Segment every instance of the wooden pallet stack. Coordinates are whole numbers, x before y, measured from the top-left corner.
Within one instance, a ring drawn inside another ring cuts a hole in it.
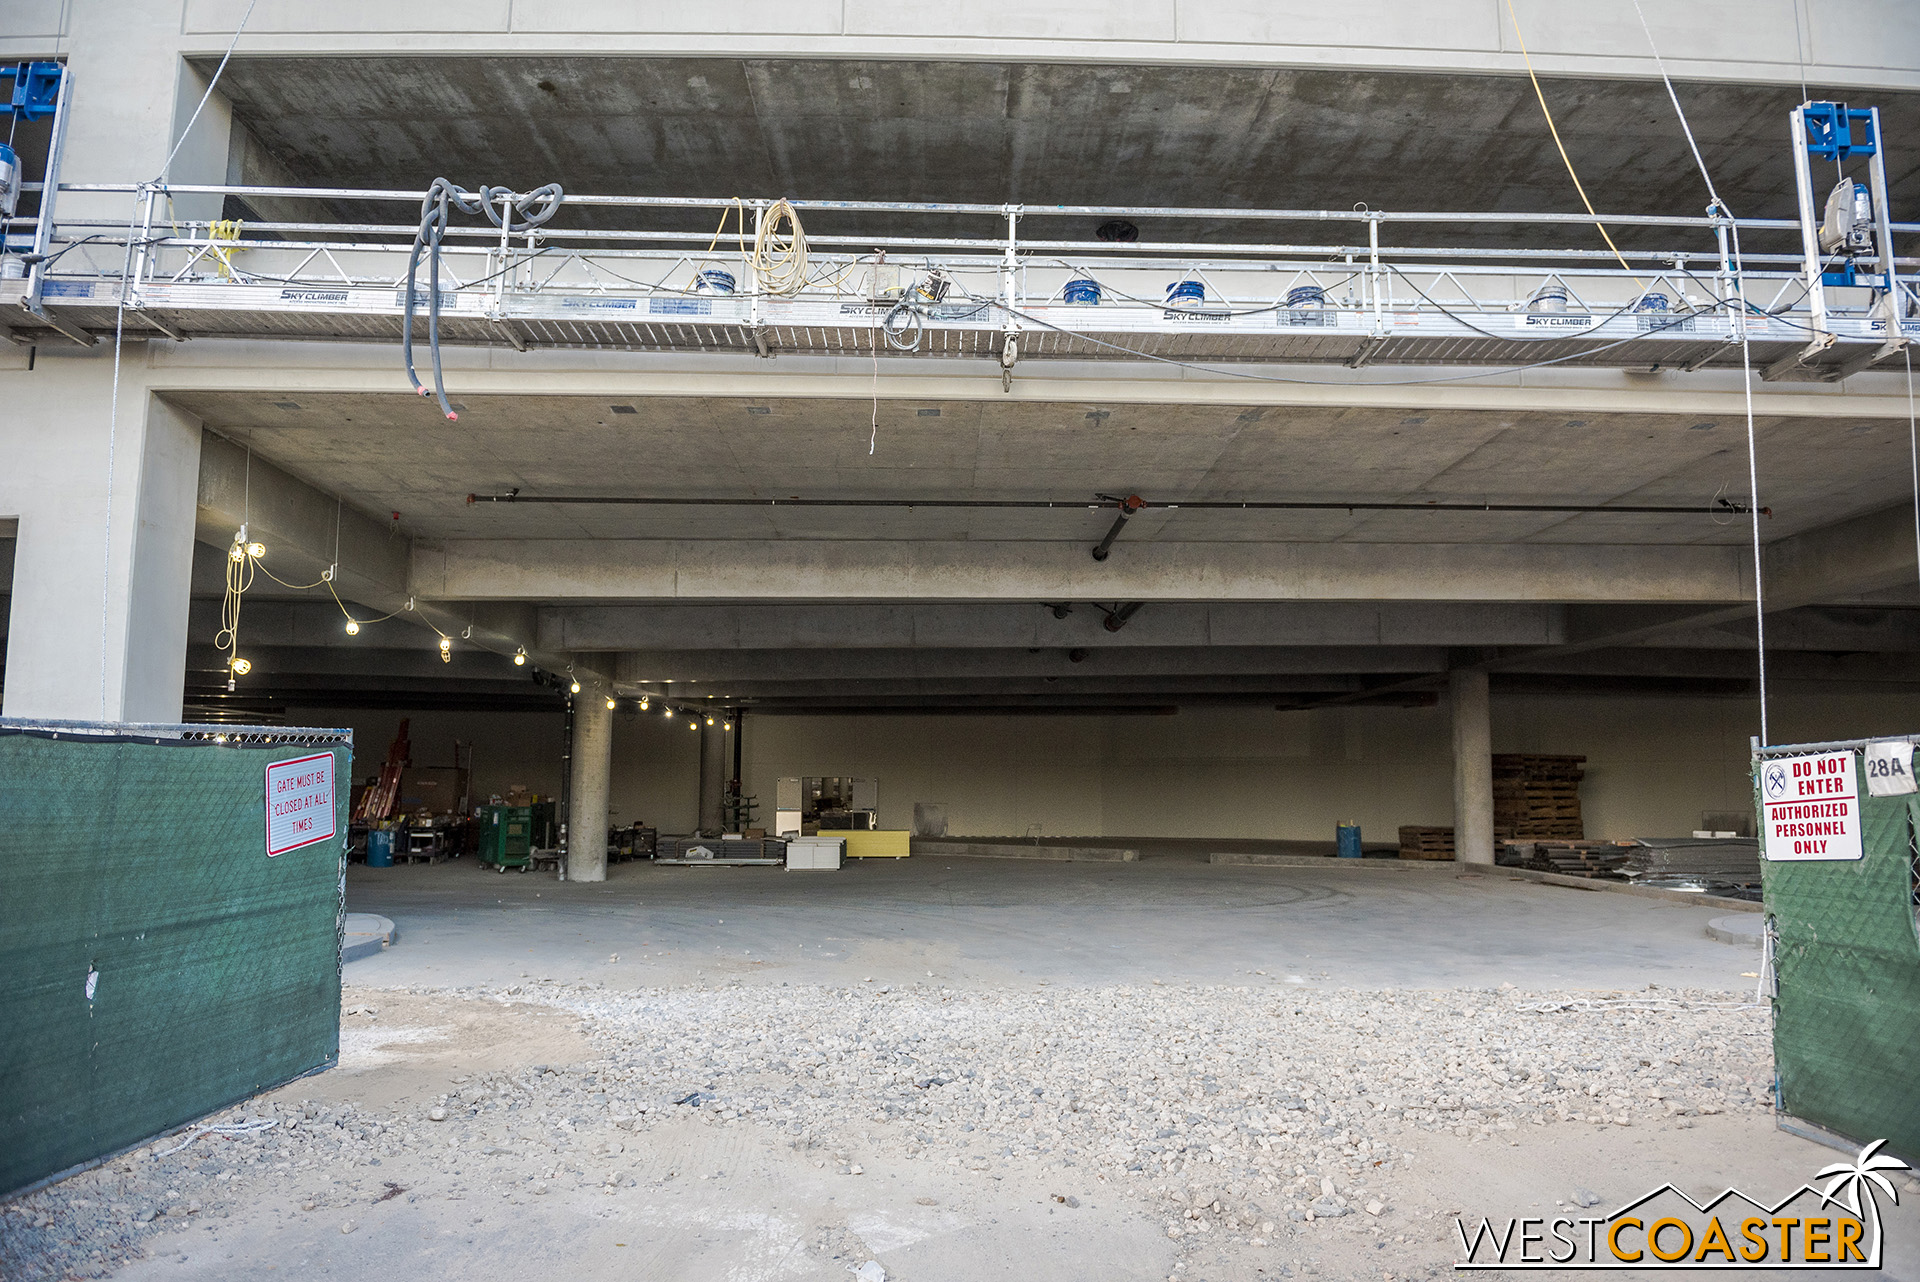
[[[1400,858],[1418,860],[1451,860],[1455,859],[1454,830],[1450,827],[1434,827],[1409,825],[1399,827]]]
[[[1585,836],[1579,794],[1585,757],[1530,754],[1495,754],[1492,758],[1494,825],[1495,840],[1560,839],[1582,840]]]

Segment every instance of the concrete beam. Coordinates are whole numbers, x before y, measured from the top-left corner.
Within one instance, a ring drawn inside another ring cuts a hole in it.
[[[1093,562],[1078,543],[974,543],[718,541],[470,540],[414,548],[411,585],[420,598],[447,601],[523,600],[798,601],[1240,601],[1737,602],[1749,596],[1748,568],[1738,547],[1702,546],[1160,543],[1131,546],[1104,563]]]
[[[890,357],[876,372],[867,358],[783,354],[777,362],[722,354],[570,351],[515,352],[507,348],[448,348],[444,354],[447,382],[457,396],[553,396],[619,400],[708,397],[880,400],[884,416],[890,404],[977,400],[995,403],[1297,407],[1347,406],[1418,411],[1454,410],[1717,417],[1745,415],[1743,376],[1739,370],[1647,373],[1564,366],[1509,375],[1493,371],[1454,383],[1418,382],[1445,372],[1429,367],[1370,366],[1360,371],[1315,371],[1310,381],[1271,382],[1186,371],[1171,377],[1164,367],[1144,363],[1049,361],[1023,362],[1011,393],[1003,391],[996,362]],[[149,389],[163,392],[246,392],[277,399],[332,393],[408,394],[393,348],[385,344],[300,344],[294,359],[285,344],[259,340],[199,340],[155,351],[138,374]],[[1757,416],[1905,419],[1908,411],[1902,377],[1868,370],[1841,384],[1770,384],[1752,391]],[[1296,367],[1272,367],[1296,378]]]
[[[1218,603],[1160,603],[1137,614],[1118,632],[1106,629],[1102,610],[1085,603],[1057,602],[1052,606],[1034,603],[927,604],[577,605],[541,609],[539,634],[542,645],[561,650],[698,651],[1027,648],[1150,649],[1166,647],[1265,647],[1295,645],[1543,645],[1560,640],[1560,607],[1551,605],[1360,602]],[[1055,605],[1071,608],[1064,618],[1055,616]]]

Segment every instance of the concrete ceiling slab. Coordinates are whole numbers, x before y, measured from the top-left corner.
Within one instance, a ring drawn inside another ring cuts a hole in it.
[[[775,59],[582,57],[237,57],[231,59],[221,82],[260,162],[244,180],[417,191],[440,173],[464,184],[505,183],[525,189],[554,180],[579,193],[1055,204],[1350,209],[1357,200],[1390,210],[1580,211],[1528,81],[1521,77],[1301,69]],[[1542,83],[1571,157],[1606,212],[1697,214],[1707,198],[1661,85],[1649,81],[1549,78]],[[1799,95],[1789,87],[1683,84],[1679,92],[1722,195],[1745,217],[1791,217],[1792,188],[1785,116]],[[1183,239],[1273,238],[1261,225],[1184,222],[1142,229]],[[1920,136],[1920,94],[1876,94],[1890,138]],[[1397,243],[1499,243],[1509,227],[1395,232]],[[1920,192],[1920,155],[1895,156],[1895,201],[1909,207]],[[1049,237],[1089,238],[1090,220],[1029,219]],[[339,204],[340,216],[405,221],[405,208]],[[609,213],[576,208],[563,217],[564,226],[609,225]],[[877,220],[820,216],[815,229],[877,227]],[[1600,247],[1594,232],[1568,227],[1567,244]],[[994,231],[978,217],[944,230]],[[1647,234],[1623,228],[1615,239],[1638,244]]]
[[[426,414],[416,396],[302,393],[294,410],[259,392],[170,392],[169,397],[216,429],[373,515],[399,511],[406,531],[431,538],[658,538],[703,539],[1096,540],[1111,518],[1101,510],[1017,510],[468,505],[469,492],[734,497],[1017,499],[1092,501],[1096,492],[1137,492],[1159,501],[1250,500],[1709,504],[1717,495],[1744,496],[1747,464],[1741,423],[1719,422],[1705,430],[1691,416],[1513,414],[1357,409],[1269,412],[1250,422],[1244,406],[1166,406],[1090,419],[1085,411],[1033,404],[883,402],[875,454],[866,454],[874,406],[867,400],[771,400],[754,408],[698,398],[648,398],[630,415],[576,396],[470,397],[457,425]],[[1186,509],[1142,513],[1122,535],[1127,541],[1740,543],[1749,537],[1745,522],[1702,516],[1332,511],[1229,512]],[[1900,501],[1909,489],[1905,423],[1853,418],[1762,418],[1757,424],[1768,541]]]

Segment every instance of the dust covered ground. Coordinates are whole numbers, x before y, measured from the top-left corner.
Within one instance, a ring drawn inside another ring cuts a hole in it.
[[[1462,1254],[1452,1218],[1609,1209],[1667,1180],[1706,1196],[1728,1186],[1790,1189],[1840,1155],[1777,1131],[1770,1116],[1768,1015],[1739,987],[1344,986],[1317,972],[1242,966],[1239,976],[1090,984],[974,968],[953,939],[939,973],[928,973],[926,940],[872,940],[827,923],[851,967],[718,965],[692,924],[652,919],[642,929],[676,968],[651,985],[533,972],[475,985],[351,982],[396,967],[391,956],[348,970],[339,1068],[292,1084],[0,1209],[0,1277],[252,1280],[270,1274],[484,1279],[550,1276],[796,1280],[883,1276],[895,1279],[1112,1279],[1441,1278]],[[1916,1183],[1902,1179],[1903,1205],[1888,1212],[1889,1277],[1916,1277]],[[1607,912],[1620,896],[1572,894],[1542,901],[1549,913]],[[1753,955],[1715,944],[1735,967]]]

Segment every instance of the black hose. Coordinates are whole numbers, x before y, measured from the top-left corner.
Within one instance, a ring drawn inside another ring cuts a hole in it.
[[[485,186],[473,194],[443,178],[435,178],[423,200],[419,228],[410,251],[405,296],[405,319],[402,342],[403,363],[416,392],[424,397],[429,391],[418,377],[413,356],[413,331],[417,306],[416,283],[422,251],[427,252],[429,273],[428,336],[434,391],[447,420],[457,419],[444,390],[439,336],[441,243],[452,211],[470,215],[483,212],[493,225],[512,235],[529,231],[553,218],[565,198],[560,184],[550,184],[520,195],[508,189]]]

